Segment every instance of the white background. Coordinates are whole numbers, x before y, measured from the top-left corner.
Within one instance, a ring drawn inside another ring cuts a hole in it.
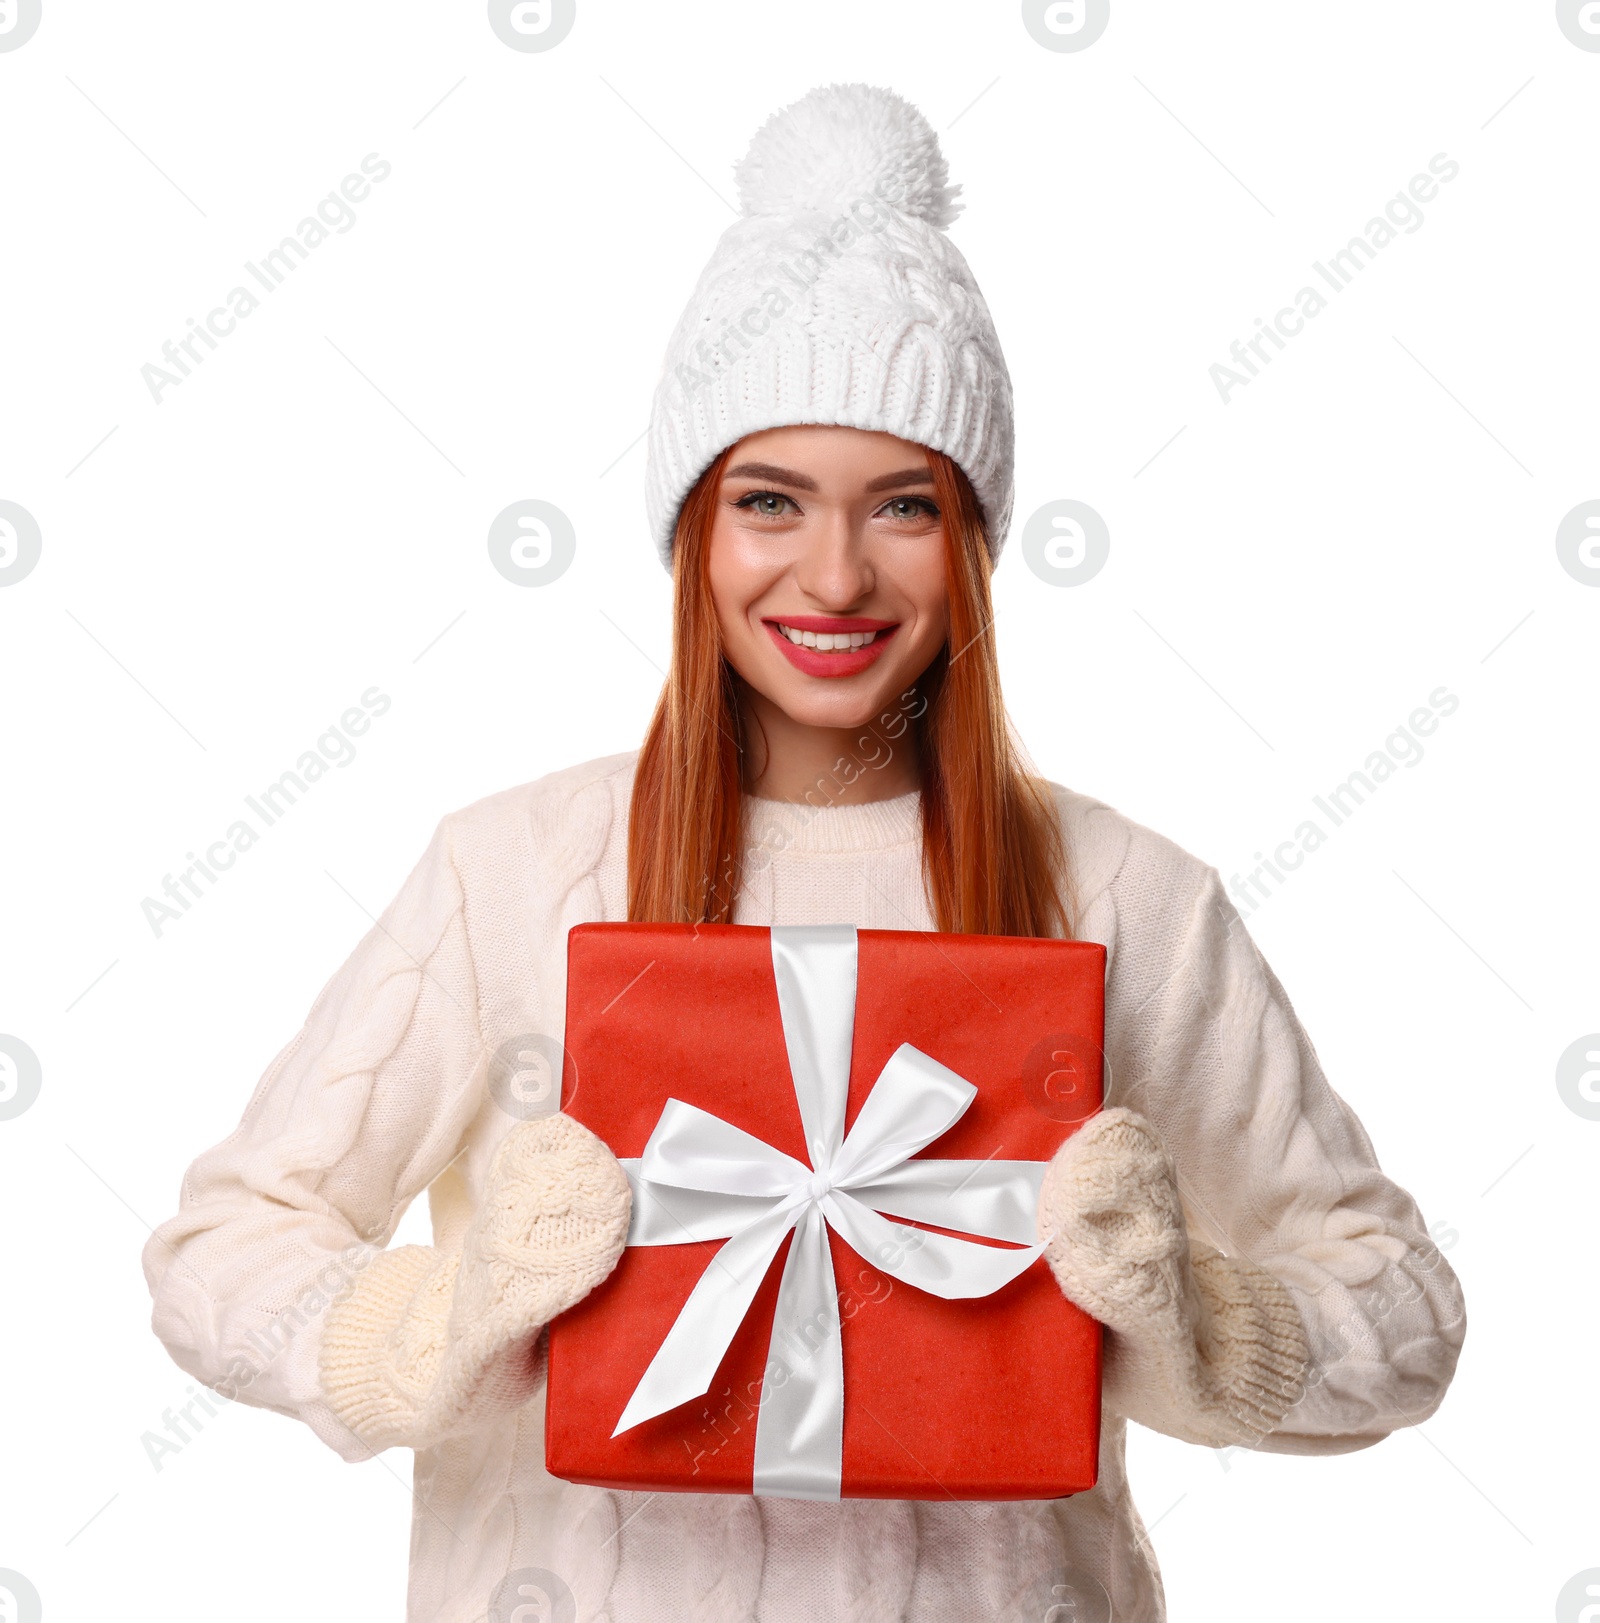
[[[1123,4],[1091,49],[1059,54],[1034,43],[1013,4],[580,4],[571,36],[544,54],[502,45],[481,6],[45,3],[37,36],[0,59],[0,496],[29,510],[44,536],[39,567],[0,594],[4,870],[0,888],[0,1026],[40,1056],[43,1094],[1,1130],[0,1565],[28,1575],[52,1617],[398,1618],[406,1579],[409,1454],[349,1467],[294,1422],[235,1405],[156,1472],[140,1440],[191,1387],[150,1334],[139,1247],[176,1206],[182,1168],[235,1125],[255,1081],[420,854],[439,816],[490,792],[639,742],[667,660],[669,585],[644,534],[642,429],[666,337],[733,206],[732,165],[767,114],[821,81],[863,79],[900,90],[935,123],[967,206],[952,230],[989,300],[1018,391],[1018,521],[995,581],[1006,699],[1038,767],[1166,834],[1231,876],[1284,838],[1442,684],[1460,706],[1249,922],[1388,1173],[1414,1194],[1465,1286],[1470,1326],[1456,1382],[1434,1419],[1344,1457],[1223,1456],[1133,1429],[1129,1468],[1178,1620],[1548,1616],[1572,1575],[1598,1565],[1592,1199],[1600,1132],[1557,1094],[1557,1057],[1600,1024],[1594,931],[1595,659],[1600,597],[1558,564],[1557,523],[1598,496],[1595,188],[1600,58],[1565,39],[1549,3]],[[158,939],[140,907],[374,684],[393,700],[358,748]],[[1225,405],[1207,374],[1441,152],[1461,171],[1330,307]],[[374,151],[393,171],[288,281],[157,405],[140,373]],[[1110,525],[1111,561],[1093,581],[1063,590],[1032,574],[1017,542],[1026,515],[1064,496],[1091,503]],[[496,512],[532,496],[571,515],[578,555],[558,582],[522,590],[491,569],[484,536]]]

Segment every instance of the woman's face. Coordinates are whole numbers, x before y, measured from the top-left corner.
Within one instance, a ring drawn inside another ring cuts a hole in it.
[[[749,687],[801,725],[844,728],[862,726],[892,708],[928,667],[948,636],[943,522],[933,498],[932,475],[924,448],[888,434],[842,427],[805,425],[766,430],[736,444],[720,483],[710,545],[710,583],[727,659]]]

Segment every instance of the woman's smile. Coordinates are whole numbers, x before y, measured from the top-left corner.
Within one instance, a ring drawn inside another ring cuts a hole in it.
[[[823,677],[851,676],[874,664],[892,638],[900,622],[854,617],[796,615],[763,619],[762,624],[790,663],[804,674]]]

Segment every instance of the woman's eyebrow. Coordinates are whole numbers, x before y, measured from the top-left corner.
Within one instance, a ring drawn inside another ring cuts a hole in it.
[[[865,487],[866,492],[875,492],[886,489],[911,484],[933,484],[933,472],[924,466],[882,476],[870,481]]]
[[[816,492],[817,483],[808,476],[776,465],[763,463],[742,463],[728,470],[725,478],[751,478],[768,480],[808,492]],[[870,481],[864,488],[868,493],[911,484],[931,484],[934,478],[926,465],[881,476]]]
[[[726,478],[745,477],[768,480],[810,492],[815,492],[818,488],[817,483],[806,475],[771,464],[759,463],[742,463],[726,471]]]

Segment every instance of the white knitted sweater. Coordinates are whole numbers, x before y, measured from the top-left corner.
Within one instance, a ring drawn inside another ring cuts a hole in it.
[[[346,1460],[370,1453],[330,1408],[318,1375],[323,1322],[419,1193],[428,1192],[437,1247],[457,1245],[476,1211],[494,1151],[516,1123],[487,1088],[485,1057],[514,1036],[563,1034],[566,930],[580,921],[625,919],[627,814],[636,751],[578,765],[448,815],[397,898],[318,997],[305,1025],[264,1074],[237,1130],[189,1168],[178,1214],[158,1229],[143,1254],[157,1333],[183,1369],[232,1396],[300,1418]],[[1142,1112],[1173,1156],[1191,1239],[1262,1267],[1286,1287],[1302,1316],[1313,1360],[1305,1393],[1259,1446],[1292,1454],[1348,1452],[1433,1413],[1451,1380],[1466,1328],[1462,1292],[1409,1195],[1383,1174],[1361,1124],[1330,1086],[1281,986],[1247,935],[1213,868],[1100,802],[1056,786],[1080,902],[1079,935],[1107,946],[1107,1102]],[[1124,1477],[1125,1417],[1106,1401],[1098,1486],[1064,1501],[988,1505],[847,1500],[834,1504],[716,1495],[624,1493],[565,1484],[543,1471],[543,1388],[522,1408],[417,1453],[409,1623],[481,1621],[508,1572],[529,1567],[555,1574],[574,1596],[576,1623],[895,1623],[1078,1616],[1156,1623],[1165,1617],[1158,1567]],[[932,929],[921,879],[919,801],[916,796],[822,809],[747,801],[748,872],[735,923],[848,923],[884,929]],[[1176,1435],[1206,1435],[1205,1417],[1173,1415],[1171,1393],[1124,1409]]]

